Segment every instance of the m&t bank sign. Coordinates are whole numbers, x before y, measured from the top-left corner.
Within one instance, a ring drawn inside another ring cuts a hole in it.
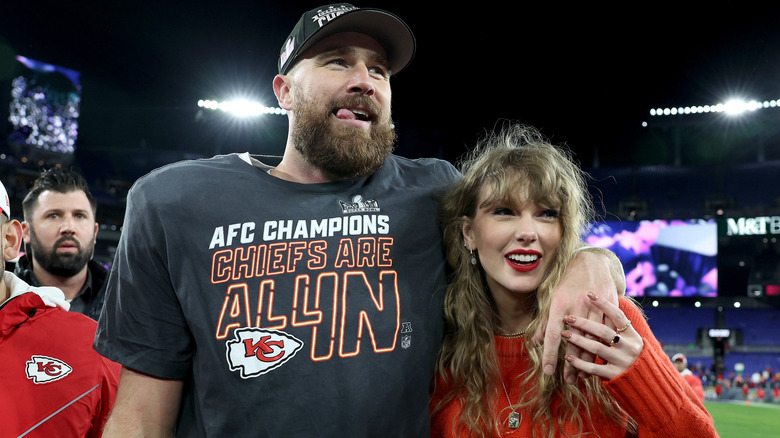
[[[719,220],[719,236],[748,236],[771,235],[780,235],[780,216],[761,216],[757,217],[726,218]]]

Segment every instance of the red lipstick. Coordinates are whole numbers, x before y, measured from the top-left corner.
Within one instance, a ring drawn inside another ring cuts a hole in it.
[[[516,271],[521,272],[528,272],[532,271],[538,267],[542,258],[542,254],[537,251],[529,250],[515,250],[506,254],[505,258],[509,266]]]

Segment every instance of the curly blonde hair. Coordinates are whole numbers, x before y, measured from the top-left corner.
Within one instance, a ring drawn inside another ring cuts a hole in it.
[[[595,217],[592,200],[587,189],[586,176],[566,149],[550,144],[534,128],[512,123],[481,141],[462,162],[463,177],[441,201],[440,216],[447,260],[452,269],[450,281],[444,300],[445,336],[436,364],[437,372],[450,390],[436,409],[456,397],[462,406],[459,424],[452,425],[456,431],[464,425],[474,436],[491,436],[497,425],[492,404],[502,382],[493,336],[500,322],[482,268],[471,264],[471,256],[464,246],[462,226],[466,218],[475,218],[480,190],[486,183],[492,186],[492,198],[483,201],[488,204],[499,201],[514,205],[524,197],[548,208],[558,209],[562,230],[561,241],[537,290],[533,320],[525,331],[532,333],[545,324],[551,303],[551,290],[559,283],[576,249],[582,245],[582,234],[590,220]],[[542,347],[526,338],[525,344],[532,366],[512,384],[522,385],[525,396],[511,408],[530,414],[535,435],[553,436],[564,422],[582,426],[594,404],[618,424],[625,424],[625,414],[602,387],[596,377],[589,378],[580,386],[566,384],[563,377],[565,346],[561,346],[555,375],[549,376],[541,372]],[[558,396],[561,400],[560,408],[553,412],[551,403]]]

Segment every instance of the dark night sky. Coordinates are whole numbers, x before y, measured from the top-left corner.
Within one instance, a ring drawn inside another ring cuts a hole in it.
[[[743,1],[707,2],[682,8],[676,3],[646,2],[609,7],[601,3],[530,5],[526,2],[481,10],[479,2],[460,7],[418,7],[424,3],[377,1],[357,5],[384,8],[402,17],[415,32],[419,47],[412,65],[393,79],[394,117],[399,133],[399,154],[407,156],[438,156],[453,160],[501,118],[535,125],[555,143],[567,143],[585,165],[592,163],[596,149],[602,165],[627,165],[668,161],[669,131],[660,130],[648,114],[651,107],[715,104],[735,92],[760,100],[780,98],[777,70],[780,66],[780,31],[778,9]],[[155,0],[101,2],[13,0],[0,4],[0,55],[6,64],[11,52],[80,71],[83,88],[80,148],[179,150],[205,154],[250,150],[257,153],[278,153],[282,147],[287,125],[283,117],[246,126],[225,123],[214,113],[198,120],[196,103],[199,98],[227,99],[235,92],[245,92],[275,107],[271,86],[280,45],[304,9],[321,5],[317,2],[206,1],[170,2]],[[682,132],[692,137],[724,128],[715,116],[684,117]],[[732,152],[722,152],[715,159],[730,160]],[[776,135],[772,130],[763,136],[771,140]],[[703,158],[685,156],[693,164]],[[642,121],[651,121],[651,128],[642,128]],[[744,137],[731,131],[730,139]]]

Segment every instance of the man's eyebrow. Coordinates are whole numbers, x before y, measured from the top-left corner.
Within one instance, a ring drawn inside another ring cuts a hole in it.
[[[353,47],[338,46],[336,47],[330,48],[322,50],[317,56],[327,57],[341,55],[355,55],[356,51]]]
[[[356,56],[357,50],[353,47],[340,46],[327,49],[324,50],[315,57],[320,58],[324,58],[336,56]],[[371,50],[371,61],[374,63],[379,64],[389,69],[390,64],[388,59],[380,53]]]
[[[67,212],[78,213],[82,213],[91,212],[91,209],[76,208],[64,207],[51,207],[51,208],[40,210],[40,213],[44,214],[55,213],[62,213]]]

